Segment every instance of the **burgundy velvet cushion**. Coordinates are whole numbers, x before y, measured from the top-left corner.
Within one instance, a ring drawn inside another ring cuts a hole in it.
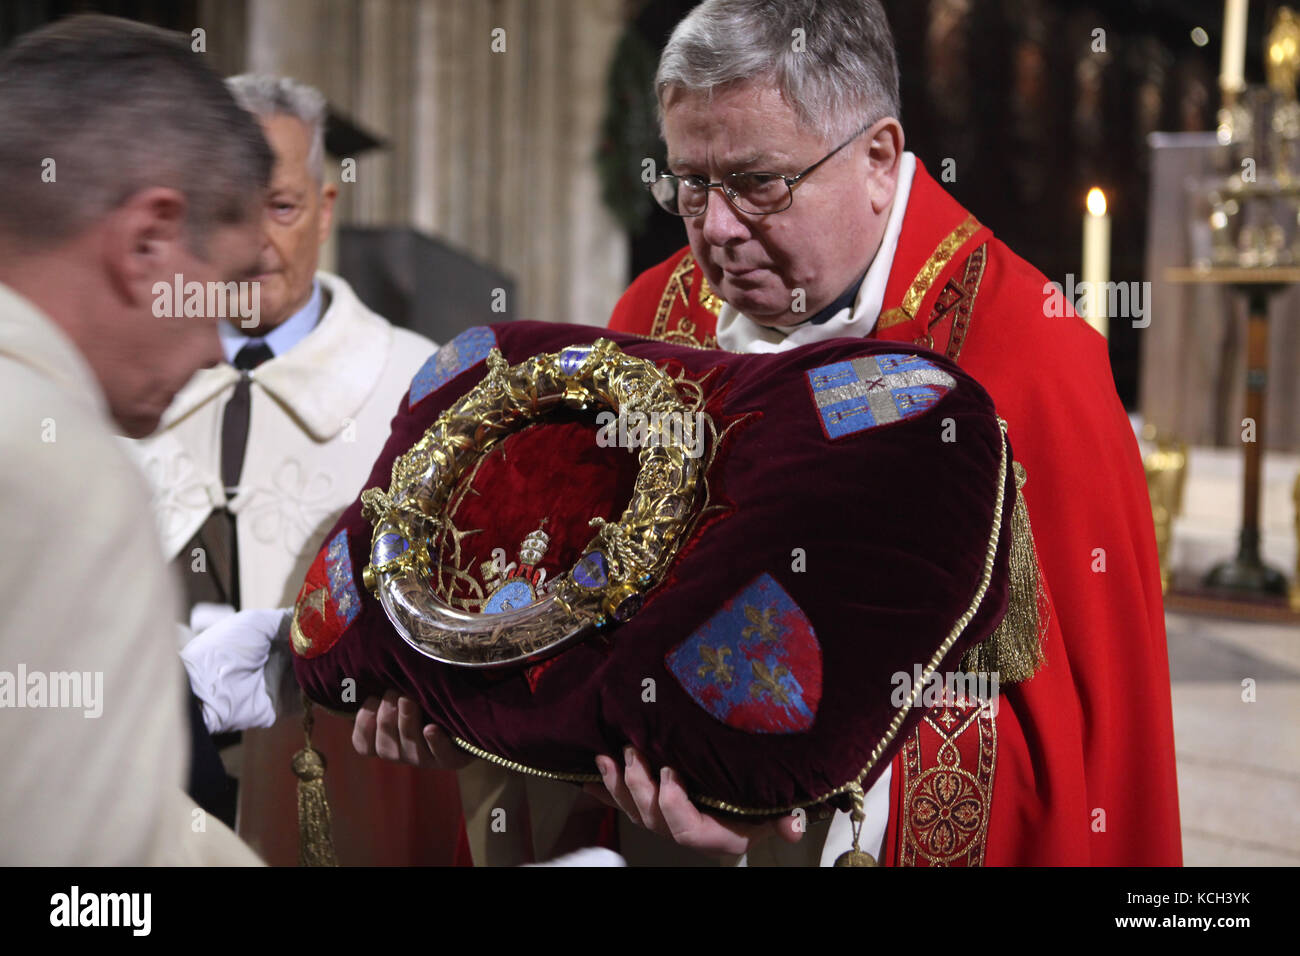
[[[921,714],[913,707],[889,735],[897,707],[898,676],[926,666],[976,599],[992,539],[996,555],[988,586],[971,619],[942,657],[939,671],[954,671],[964,650],[989,635],[1005,611],[1014,477],[1007,456],[1001,527],[993,526],[1003,439],[990,397],[942,356],[896,343],[843,339],[770,355],[741,355],[672,345],[596,328],[521,322],[471,330],[447,345],[416,378],[366,486],[388,488],[392,462],[484,374],[487,347],[498,347],[510,363],[607,336],[629,353],[706,383],[707,409],[721,429],[734,424],[707,472],[712,501],[723,506],[700,524],[637,616],[536,665],[486,672],[437,663],[405,644],[361,582],[373,534],[356,501],[331,531],[299,594],[298,621],[310,647],[295,657],[297,677],[312,698],[333,709],[348,711],[391,688],[419,700],[429,719],[488,754],[543,772],[591,779],[595,757],[635,744],[654,766],[671,765],[702,802],[775,812],[818,800],[860,774],[878,744],[889,739],[863,784],[870,785]],[[592,536],[591,517],[617,518],[628,501],[637,472],[636,452],[599,446],[594,418],[570,411],[514,434],[484,459],[452,520],[464,532],[460,566],[475,574],[499,547],[515,562],[520,542],[544,517],[551,542],[542,566],[551,579],[573,566]],[[952,385],[905,385],[906,369],[929,368],[924,378]],[[846,392],[834,392],[863,368],[880,371]]]

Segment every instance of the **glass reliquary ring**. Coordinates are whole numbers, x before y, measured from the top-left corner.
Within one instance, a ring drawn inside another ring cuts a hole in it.
[[[478,613],[455,608],[438,595],[430,579],[437,535],[446,524],[448,503],[462,477],[507,437],[560,408],[646,413],[650,422],[673,422],[681,428],[712,430],[708,417],[680,397],[671,377],[651,361],[627,355],[608,339],[536,356],[511,367],[496,348],[489,353],[484,379],[440,415],[415,444],[393,464],[389,489],[371,488],[362,493],[363,515],[374,527],[369,562],[362,575],[400,636],[420,653],[447,664],[485,668],[527,663],[547,656],[596,630],[628,619],[638,611],[645,594],[659,583],[698,515],[706,456],[699,453],[705,436],[669,434],[653,427],[636,441],[640,471],[629,504],[616,521],[591,520],[596,531],[574,566],[554,579],[546,592],[523,604],[500,601],[495,613]]]

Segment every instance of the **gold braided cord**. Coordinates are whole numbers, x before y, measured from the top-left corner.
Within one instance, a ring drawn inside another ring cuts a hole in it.
[[[536,769],[488,752],[458,737],[451,737],[455,744],[468,753],[498,766],[520,773],[556,780],[571,782],[601,782],[602,778],[597,774],[560,773]]]

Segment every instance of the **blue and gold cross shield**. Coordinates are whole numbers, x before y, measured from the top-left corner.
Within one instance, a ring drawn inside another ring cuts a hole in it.
[[[883,353],[813,368],[806,373],[826,437],[833,440],[868,429],[918,415],[936,404],[956,383],[954,378],[924,358],[908,354]]]

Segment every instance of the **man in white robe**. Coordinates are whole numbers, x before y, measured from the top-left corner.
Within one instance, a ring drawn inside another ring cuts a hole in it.
[[[111,17],[72,17],[23,37],[0,57],[0,334],[0,598],[0,767],[0,863],[7,865],[257,864],[258,858],[217,820],[209,818],[180,790],[189,760],[183,670],[176,655],[175,589],[162,560],[148,511],[148,491],[114,434],[146,435],[193,371],[220,359],[215,320],[205,315],[171,319],[157,316],[155,285],[179,275],[204,285],[251,279],[255,268],[259,205],[272,157],[257,127],[189,48],[189,38]]]
[[[166,411],[159,431],[135,449],[155,491],[154,506],[167,554],[185,583],[195,631],[235,609],[290,606],[328,530],[362,489],[411,378],[437,349],[432,341],[394,326],[365,306],[341,277],[318,270],[320,248],[328,237],[338,188],[324,172],[325,99],[317,90],[287,78],[246,74],[227,81],[238,102],[258,118],[277,159],[264,212],[256,317],[243,309],[219,326],[225,361],[194,376]],[[361,760],[351,751],[349,723],[321,714],[312,741],[328,758],[327,789],[334,804],[334,835],[341,862],[351,864],[450,862],[444,844],[455,840],[458,824],[454,780]],[[284,719],[271,729],[249,731],[222,756],[240,778],[239,831],[273,865],[297,862],[292,754],[304,744],[298,722]],[[448,831],[447,841],[412,841],[403,832]],[[240,435],[240,410],[247,425]]]

